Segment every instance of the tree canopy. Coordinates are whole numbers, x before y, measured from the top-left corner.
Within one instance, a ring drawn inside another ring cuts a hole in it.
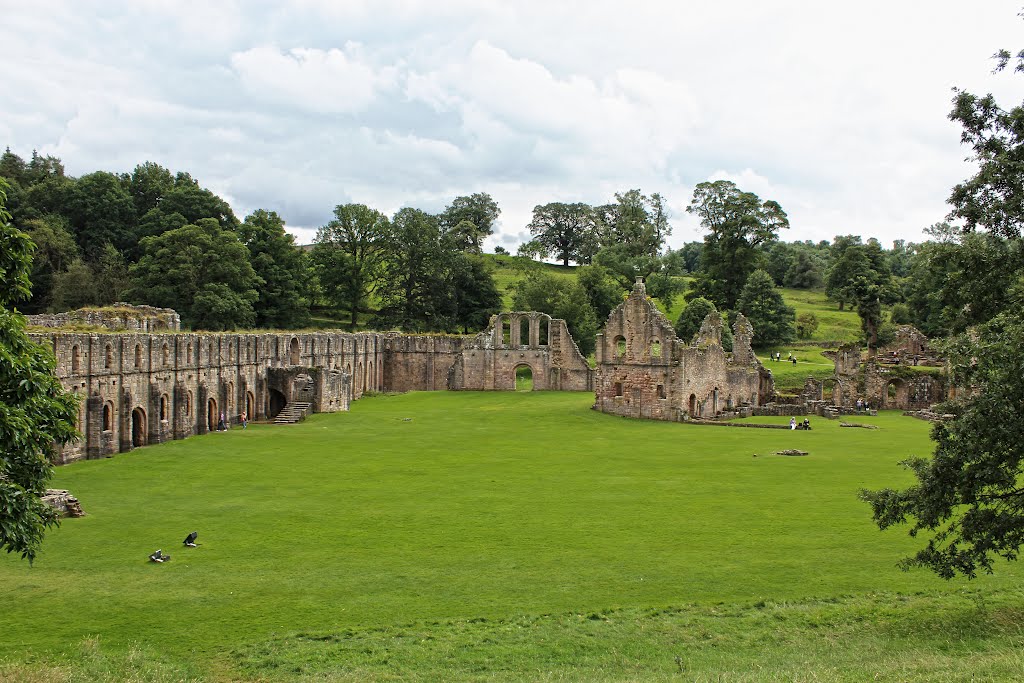
[[[63,389],[54,373],[55,359],[49,350],[31,341],[25,332],[25,320],[12,306],[17,302],[27,299],[30,293],[29,275],[32,244],[27,234],[14,228],[5,207],[7,183],[0,179],[0,360],[0,519],[0,548],[19,553],[32,563],[48,528],[58,523],[55,511],[40,500],[53,470],[50,455],[54,445],[67,443],[76,437],[75,422],[78,409],[77,398]]]
[[[690,204],[686,210],[699,218],[701,226],[707,230],[701,255],[701,271],[693,286],[693,294],[713,300],[720,308],[734,309],[745,282],[757,266],[758,257],[757,246],[778,239],[779,231],[789,227],[788,217],[779,204],[771,199],[763,201],[754,193],[742,191],[733,182],[721,180],[697,184]]]

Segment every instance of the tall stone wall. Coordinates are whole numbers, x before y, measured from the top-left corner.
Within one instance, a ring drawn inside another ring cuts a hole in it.
[[[647,299],[644,282],[640,278],[624,303],[612,311],[602,333],[597,338],[597,376],[595,382],[595,408],[600,411],[637,418],[668,420],[682,420],[690,418],[713,418],[724,412],[762,405],[774,394],[771,373],[762,366],[750,349],[751,328],[748,321],[740,315],[735,325],[736,351],[728,355],[721,346],[722,320],[713,313],[706,318],[693,344],[688,344],[677,338],[671,322]]]
[[[35,342],[50,346],[57,360],[56,375],[66,389],[81,397],[77,425],[81,439],[61,449],[59,462],[102,457],[148,444],[183,438],[216,430],[222,418],[229,424],[237,424],[243,411],[251,421],[272,418],[291,401],[310,403],[313,412],[345,411],[366,392],[462,389],[515,389],[515,369],[526,363],[534,372],[536,389],[591,390],[590,371],[562,321],[534,313],[517,313],[493,318],[491,329],[475,338],[438,335],[403,335],[395,333],[291,332],[249,333],[32,333]],[[532,343],[524,345],[493,344],[495,324],[514,318],[533,321]],[[541,320],[551,336],[541,345]]]

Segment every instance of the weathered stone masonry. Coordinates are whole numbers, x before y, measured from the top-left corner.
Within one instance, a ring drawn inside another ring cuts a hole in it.
[[[647,298],[643,280],[638,278],[635,287],[624,303],[611,312],[602,334],[596,338],[597,376],[595,382],[595,408],[600,411],[631,417],[677,421],[693,418],[714,418],[726,414],[748,414],[751,407],[762,405],[774,394],[772,374],[762,366],[751,349],[752,327],[742,315],[738,316],[734,328],[733,354],[726,354],[721,345],[722,320],[714,313],[707,317],[692,344],[677,338],[671,323]]]
[[[564,321],[536,312],[512,312],[493,317],[489,329],[474,337],[328,332],[304,333],[81,333],[67,332],[33,333],[36,342],[51,346],[57,359],[56,374],[66,389],[82,396],[77,424],[83,439],[64,448],[58,456],[58,462],[100,457],[145,445],[215,431],[222,415],[235,425],[244,411],[250,420],[270,419],[292,401],[310,402],[312,412],[345,411],[366,392],[425,390],[514,390],[516,368],[530,366],[535,389],[592,390],[592,372],[569,335]]]

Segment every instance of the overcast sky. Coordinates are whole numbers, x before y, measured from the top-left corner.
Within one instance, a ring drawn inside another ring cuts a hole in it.
[[[296,0],[292,2],[0,1],[0,144],[28,159],[33,149],[60,157],[72,176],[99,170],[124,172],[147,160],[184,172],[229,201],[240,219],[257,207],[277,211],[304,244],[340,203],[365,203],[390,215],[404,205],[440,212],[455,196],[488,191],[502,208],[497,234],[487,242],[513,250],[525,239],[533,206],[554,201],[608,203],[616,192],[634,188],[666,197],[672,213],[672,247],[703,238],[698,225],[685,211],[696,183],[723,178],[782,205],[792,221],[784,240],[827,239],[841,233],[920,241],[923,228],[945,218],[950,187],[971,174],[958,127],[947,119],[954,85],[976,93],[994,92],[1004,104],[1021,103],[1024,77],[991,73],[996,49],[1024,49],[1022,0],[857,2],[734,0],[727,2],[412,0]]]

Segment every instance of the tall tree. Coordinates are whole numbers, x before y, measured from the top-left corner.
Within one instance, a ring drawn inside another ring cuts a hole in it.
[[[786,305],[781,294],[776,290],[772,277],[767,271],[759,269],[752,273],[745,284],[737,303],[737,308],[749,321],[754,328],[753,345],[759,347],[765,347],[780,343],[791,341],[795,336],[795,313],[793,308]]]
[[[381,305],[375,320],[379,325],[417,332],[448,329],[451,325],[453,313],[446,274],[450,272],[455,250],[444,238],[436,218],[420,210],[407,207],[399,210],[391,220],[384,246],[386,256],[378,292]]]
[[[120,250],[130,250],[136,243],[135,229],[136,219],[134,203],[121,181],[115,174],[104,172],[96,172],[80,177],[73,186],[66,209],[77,243],[87,258],[93,258],[101,252],[105,243],[110,243]]]
[[[358,311],[365,306],[368,298],[376,289],[382,265],[384,241],[388,234],[389,221],[383,213],[361,204],[336,205],[334,212],[335,218],[318,230],[312,255],[312,259],[320,285],[330,300],[340,308],[350,312],[350,329],[355,330],[358,324]]]
[[[580,264],[590,263],[597,246],[597,234],[595,216],[592,207],[583,203],[569,204],[558,202],[535,206],[531,222],[527,226],[534,237],[534,241],[544,249],[544,256],[553,256],[568,267],[570,260]]]
[[[35,246],[32,263],[31,278],[33,285],[32,299],[23,307],[26,313],[37,313],[50,309],[53,302],[54,279],[69,268],[70,264],[81,254],[73,236],[67,228],[64,217],[50,214],[42,218],[25,221],[22,226],[29,235]]]
[[[309,301],[306,295],[304,283],[308,271],[307,258],[295,243],[295,237],[285,231],[285,223],[276,212],[258,209],[245,218],[239,230],[239,236],[249,251],[249,255],[254,271],[264,281],[259,290],[259,297],[254,306],[257,326],[282,328],[301,327],[309,323]]]
[[[615,203],[596,207],[594,211],[601,249],[617,247],[629,257],[641,257],[654,258],[658,257],[671,230],[663,198],[658,192],[646,197],[639,189],[632,189],[615,195]]]
[[[183,323],[197,329],[226,330],[251,327],[255,322],[254,305],[258,299],[258,289],[263,283],[250,264],[248,251],[233,231],[223,229],[215,218],[205,218],[163,234],[145,238],[142,243],[143,255],[139,262],[130,267],[131,287],[127,296],[134,302],[176,309],[181,316]]]
[[[439,217],[441,227],[446,231],[451,231],[462,223],[467,222],[473,227],[471,231],[466,225],[457,233],[460,238],[457,243],[458,248],[475,253],[481,253],[483,240],[494,232],[495,223],[501,212],[499,206],[488,193],[475,193],[468,196],[460,196],[455,198]]]
[[[950,382],[959,389],[954,400],[941,408],[955,418],[934,425],[932,435],[936,445],[932,458],[911,458],[904,463],[915,475],[917,482],[904,490],[861,491],[862,498],[870,503],[876,523],[883,529],[908,522],[911,536],[928,535],[927,545],[902,563],[906,566],[923,566],[948,579],[960,573],[972,578],[979,570],[991,573],[995,558],[1017,559],[1024,535],[1024,422],[1020,417],[1024,410],[1024,329],[1021,299],[991,320],[953,339],[943,348],[951,369]],[[964,141],[974,146],[979,169],[975,176],[954,188],[950,201],[954,217],[964,218],[968,233],[980,227],[997,237],[1005,237],[1019,247],[1024,193],[1024,142],[1021,138],[1024,104],[1004,113],[990,96],[979,98],[958,91],[951,117],[964,125]],[[972,269],[964,274],[963,281],[986,277]],[[1018,274],[1013,289],[1019,298],[1024,284]],[[1024,51],[1019,52],[1017,71],[1024,71]],[[999,52],[1000,68],[1005,66],[1011,55]]]
[[[701,256],[701,270],[694,284],[693,293],[714,301],[720,308],[733,309],[749,276],[757,267],[758,245],[778,239],[779,231],[789,227],[788,217],[779,204],[772,200],[762,201],[756,194],[742,191],[730,180],[698,183],[687,211],[699,217],[701,225],[708,231]]]
[[[501,310],[502,299],[491,270],[480,256],[468,254],[455,254],[452,260],[452,268],[450,278],[451,293],[453,300],[454,311],[451,317],[453,325],[465,334],[486,328],[490,317]]]
[[[0,358],[0,442],[3,446],[0,450],[0,549],[19,553],[31,563],[40,547],[46,529],[58,523],[55,511],[40,500],[52,473],[51,455],[54,444],[64,444],[76,437],[75,422],[78,409],[76,397],[65,391],[55,376],[55,359],[48,349],[31,341],[25,331],[25,320],[12,306],[30,296],[29,276],[32,244],[27,234],[15,229],[6,210],[6,182],[0,178]]]

